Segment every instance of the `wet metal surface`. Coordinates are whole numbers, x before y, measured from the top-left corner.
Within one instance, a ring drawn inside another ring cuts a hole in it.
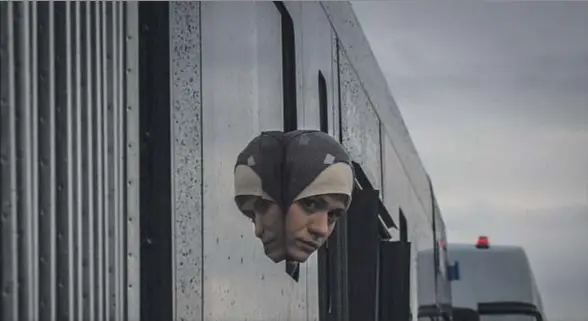
[[[138,281],[127,275],[129,268],[137,268],[130,258],[138,256],[138,220],[131,220],[137,209],[137,113],[131,109],[137,103],[136,76],[136,28],[128,23],[136,23],[136,4],[104,3],[2,2],[1,43],[2,84],[1,91],[2,245],[2,320],[99,320],[107,318],[113,320],[136,319],[138,308]]]
[[[283,129],[282,90],[281,15],[271,2],[238,2],[232,3],[207,2],[201,3],[202,79],[202,110],[203,204],[203,297],[204,303],[203,320],[304,320],[306,316],[305,299],[295,294],[305,283],[297,283],[284,273],[284,264],[275,264],[266,257],[259,241],[254,235],[252,223],[237,210],[233,198],[233,167],[237,155],[250,139],[263,130]],[[305,273],[301,270],[300,280],[306,279]]]
[[[139,170],[138,4],[117,2],[1,2],[0,167],[1,171],[0,266],[2,320],[138,320],[140,311]],[[263,130],[283,130],[284,110],[282,16],[272,2],[170,2],[170,62],[170,70],[172,253],[174,320],[318,320],[318,270],[316,253],[301,268],[299,283],[286,276],[283,263],[275,264],[267,258],[249,220],[238,211],[233,200],[233,166],[237,155],[249,140]],[[412,242],[411,303],[416,316],[416,251],[433,247],[432,204],[426,175],[398,110],[348,3],[289,2],[285,4],[294,25],[298,128],[320,129],[320,77],[324,78],[329,133],[338,138],[340,134],[353,159],[361,164],[397,223],[400,208],[408,218],[408,239]]]
[[[201,320],[202,316],[202,168],[201,80],[200,49],[200,2],[171,2],[170,7],[171,53],[172,110],[173,118],[172,132],[173,142],[172,156],[173,188],[173,215],[175,224],[174,235],[175,304],[176,320]]]

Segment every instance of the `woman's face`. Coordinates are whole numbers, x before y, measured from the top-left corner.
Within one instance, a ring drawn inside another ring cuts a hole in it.
[[[271,201],[257,197],[248,201],[243,207],[247,216],[252,220],[256,237],[260,239],[263,245],[265,254],[273,261],[277,263],[285,259],[286,253],[284,245],[284,215],[278,205]]]
[[[285,216],[285,248],[288,259],[300,262],[305,262],[311,254],[317,250],[323,244],[333,231],[336,222],[346,211],[346,206],[347,196],[339,194],[327,194],[325,195],[313,196],[299,200],[290,206],[288,212]]]
[[[261,200],[254,211],[255,214],[253,220],[255,228],[255,234],[261,241],[263,245],[265,254],[273,261],[277,263],[281,261],[285,258],[284,237],[284,215],[278,205],[270,201]]]

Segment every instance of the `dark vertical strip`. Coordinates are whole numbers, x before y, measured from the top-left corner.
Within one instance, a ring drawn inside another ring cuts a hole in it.
[[[318,90],[320,118],[320,126],[322,132],[329,133],[328,122],[328,105],[327,90],[326,81],[321,71],[318,71]]]
[[[353,194],[353,201],[349,209],[347,217],[349,226],[348,235],[348,256],[350,259],[348,262],[349,284],[348,282],[349,300],[349,320],[377,320],[376,316],[377,272],[378,267],[379,243],[378,226],[379,222],[378,213],[378,202],[379,198],[377,190],[358,190],[356,189]]]
[[[68,303],[68,320],[76,320],[77,302],[77,289],[76,284],[77,278],[77,274],[75,262],[77,256],[76,249],[76,232],[74,226],[77,217],[76,213],[77,205],[77,189],[75,177],[75,170],[77,161],[75,157],[75,129],[77,125],[75,122],[76,106],[76,98],[77,96],[75,78],[76,63],[75,58],[75,47],[76,43],[75,34],[76,29],[75,22],[76,13],[74,3],[70,2],[66,3],[65,26],[66,46],[65,50],[66,54],[66,88],[65,137],[66,151],[64,162],[66,169],[66,185],[67,213],[64,228],[67,237],[66,248],[64,251],[64,256],[67,260],[66,270],[67,276],[67,290],[69,294]]]
[[[318,278],[319,282],[318,286],[319,294],[319,320],[324,321],[328,320],[331,313],[332,300],[331,295],[331,288],[334,280],[332,280],[333,273],[331,273],[330,255],[335,249],[333,242],[335,244],[333,234],[318,251]],[[318,73],[318,89],[320,120],[320,127],[321,131],[327,133],[329,132],[328,123],[328,103],[326,89],[326,82],[320,70]]]
[[[90,223],[92,216],[92,196],[91,175],[87,174],[91,171],[91,143],[90,138],[92,127],[90,116],[93,108],[91,98],[89,76],[90,56],[88,44],[91,40],[90,25],[91,19],[90,12],[92,3],[81,2],[77,11],[76,25],[79,23],[76,34],[77,41],[78,67],[76,75],[79,86],[78,107],[78,135],[77,139],[78,153],[78,176],[79,192],[78,197],[80,201],[78,219],[78,245],[79,250],[78,265],[78,293],[79,306],[78,317],[84,320],[92,320],[90,305],[93,295],[90,285],[90,276],[92,248],[91,238],[93,233]]]
[[[28,214],[23,206],[26,201],[22,198],[26,197],[23,188],[23,175],[26,170],[23,166],[24,160],[24,148],[22,139],[23,133],[23,113],[28,107],[23,100],[23,51],[22,44],[25,40],[23,35],[21,22],[23,18],[23,3],[14,2],[13,13],[13,23],[14,36],[13,41],[14,65],[13,73],[14,89],[14,129],[13,133],[15,141],[15,151],[16,161],[13,168],[16,174],[16,202],[14,205],[18,214],[16,218],[16,237],[18,254],[17,259],[18,277],[16,281],[18,286],[17,299],[18,305],[19,317],[27,317],[26,306],[26,298],[23,293],[26,288],[27,271],[23,270],[23,265],[27,263],[25,260],[27,255],[23,238],[24,230],[23,221],[25,220],[24,216]]]
[[[56,321],[56,259],[55,204],[56,191],[55,184],[55,93],[54,46],[53,3],[47,2],[38,2],[37,32],[39,40],[38,64],[39,68],[38,86],[39,102],[38,136],[39,142],[39,222],[39,277],[40,281],[39,296],[39,320],[44,321]]]
[[[94,145],[96,140],[94,135],[96,126],[94,114],[98,107],[95,100],[94,81],[94,76],[93,72],[96,67],[96,49],[95,45],[96,37],[96,3],[92,2],[85,3],[85,12],[86,18],[84,22],[85,40],[85,44],[82,45],[83,51],[84,66],[82,80],[82,84],[85,89],[85,103],[83,123],[84,134],[84,153],[85,157],[84,168],[85,183],[84,206],[85,217],[83,231],[86,240],[83,259],[85,263],[84,276],[84,293],[85,303],[83,320],[93,321],[96,315],[95,306],[96,293],[94,272],[96,263],[95,258],[95,247],[94,233],[96,232],[94,223],[95,217],[95,195],[96,191],[94,171],[95,171],[95,157]]]
[[[0,298],[0,320],[19,320],[18,301],[18,285],[17,281],[19,273],[18,264],[18,241],[17,230],[18,212],[17,208],[16,145],[15,94],[16,90],[15,81],[15,63],[14,50],[16,39],[14,28],[13,2],[0,2],[1,13],[0,20],[0,60],[1,64],[0,81],[0,129],[1,133],[0,156],[1,211],[0,224],[1,253],[0,257],[2,294]]]
[[[67,109],[67,71],[66,66],[67,62],[66,37],[66,7],[68,4],[64,2],[55,2],[54,7],[55,17],[54,21],[55,43],[55,119],[56,135],[55,139],[56,153],[56,171],[57,191],[56,195],[57,263],[57,318],[61,320],[69,320],[69,301],[71,294],[69,290],[69,279],[67,241],[69,235],[67,232],[67,215],[68,211],[67,186],[67,147],[66,143],[67,137],[67,121],[66,117]]]
[[[328,321],[330,302],[330,284],[329,275],[329,249],[330,247],[329,240],[327,240],[324,245],[318,251],[318,272],[319,310],[319,321]],[[333,234],[329,239],[332,240],[333,238]]]
[[[82,108],[81,61],[81,23],[80,10],[81,2],[76,2],[70,6],[72,14],[70,20],[70,26],[73,26],[71,33],[72,40],[70,49],[72,62],[71,79],[71,92],[73,93],[72,104],[71,121],[73,122],[71,131],[72,139],[72,174],[73,190],[72,197],[73,211],[71,227],[72,231],[73,254],[74,288],[75,298],[74,303],[76,320],[83,319],[83,283],[82,279],[83,275],[83,253],[82,220],[84,213],[82,195],[83,188],[82,179],[82,120],[81,116],[82,110],[87,110],[87,105]]]
[[[172,276],[171,178],[170,131],[169,19],[169,4],[165,2],[140,2],[139,7],[139,21],[140,31],[139,48],[140,130],[141,135],[140,152],[141,262],[141,320],[148,321],[171,320],[173,315],[172,294],[173,289]]]
[[[281,25],[282,37],[282,54],[283,76],[283,96],[284,118],[284,131],[289,131],[297,129],[297,108],[296,57],[295,36],[293,20],[282,1],[274,1],[273,3],[279,11],[281,15],[282,27]]]
[[[336,52],[337,50],[336,61],[337,74],[338,98],[337,96],[338,102],[338,114],[339,136],[338,138],[340,143],[343,143],[343,126],[342,115],[341,82],[340,77],[341,79],[340,60],[340,42],[338,38],[337,37],[336,46]]]
[[[95,211],[96,215],[94,219],[95,227],[95,244],[94,249],[96,274],[95,279],[96,289],[96,316],[97,320],[104,320],[106,308],[105,305],[105,290],[104,249],[105,245],[104,230],[104,221],[105,213],[104,202],[105,190],[103,177],[104,177],[103,141],[104,141],[102,112],[104,108],[103,90],[103,72],[104,54],[103,50],[104,46],[103,36],[105,8],[103,2],[94,2],[95,10],[95,46],[93,63],[94,71],[94,93],[95,107],[93,115],[95,122],[95,139],[93,143],[95,165]]]
[[[345,321],[349,320],[348,288],[348,257],[347,253],[348,249],[347,243],[348,229],[348,218],[344,217],[338,221],[335,229],[330,238],[331,239],[329,251],[329,275],[331,302],[331,313],[330,320],[337,321]]]
[[[400,320],[408,319],[410,316],[410,284],[411,252],[411,248],[408,239],[407,220],[401,208],[399,208],[400,247],[403,249],[400,253],[400,267],[402,272],[399,276],[398,281],[398,287],[401,289],[399,293],[400,297],[398,299],[400,305],[397,309],[396,315],[398,315]]]
[[[113,2],[103,2],[102,33],[102,37],[103,41],[102,45],[103,61],[102,69],[103,75],[103,105],[102,112],[103,122],[102,126],[103,138],[103,152],[102,156],[103,160],[104,202],[104,251],[103,255],[104,261],[105,280],[104,287],[105,317],[109,320],[115,321],[114,311],[116,303],[116,293],[113,292],[114,286],[113,252],[114,246],[114,237],[112,224],[114,216],[114,181],[113,134],[112,129],[114,125],[113,112],[113,98],[115,86],[113,82],[113,49],[112,45],[113,31],[111,20],[113,13]]]
[[[434,283],[435,299],[437,304],[439,304],[439,288],[438,284],[439,280],[440,269],[439,265],[440,261],[439,245],[438,238],[439,236],[435,210],[435,205],[434,196],[432,188],[432,184],[429,176],[427,174],[427,178],[430,192],[431,210],[431,215],[432,219],[431,226],[433,237],[433,256],[434,262],[432,271],[434,278]]]
[[[8,33],[9,29],[7,25],[9,24],[8,16],[8,4],[4,2],[0,2],[0,95],[0,288],[5,289],[4,264],[7,260],[7,252],[4,246],[8,243],[3,240],[6,236],[5,229],[7,221],[7,215],[8,205],[4,203],[7,198],[4,194],[5,192],[5,185],[8,185],[9,181],[6,177],[5,169],[9,169],[8,164],[8,148],[9,126],[6,122],[8,119],[8,86],[5,84],[9,82],[8,61]],[[4,314],[6,310],[3,305],[8,301],[5,297],[0,298],[0,316],[3,320],[10,318]]]
[[[19,316],[24,319],[33,319],[30,300],[33,290],[31,265],[32,251],[30,222],[32,217],[30,180],[31,168],[30,138],[31,96],[29,79],[30,75],[30,37],[28,26],[29,12],[29,2],[15,2],[13,14],[15,18],[14,28],[15,44],[14,48],[15,52],[15,83],[16,87],[15,96],[16,143],[17,201],[18,251],[19,278],[17,279],[19,286]]]
[[[400,241],[405,242],[409,241],[408,240],[407,229],[407,221],[405,216],[401,208],[399,208],[399,215]]]
[[[384,130],[384,126],[378,117],[378,141],[380,148],[379,147],[380,168],[379,172],[380,176],[380,190],[381,202],[384,203],[385,201],[385,190],[386,186],[385,181],[385,172],[384,174],[385,166],[385,152],[384,137],[385,133]]]
[[[379,269],[386,272],[380,274],[378,283],[379,291],[379,299],[378,297],[379,307],[378,312],[379,316],[379,320],[410,320],[410,293],[409,289],[410,269],[410,252],[411,243],[405,242],[400,242],[380,241],[380,256]]]
[[[403,243],[402,261],[402,272],[401,276],[402,284],[402,296],[401,307],[400,311],[401,315],[400,320],[412,320],[411,305],[411,297],[410,299],[411,292],[410,288],[411,284],[411,260],[412,262],[411,253],[411,241]]]
[[[339,267],[336,270],[338,281],[337,292],[339,296],[340,315],[338,316],[338,320],[345,321],[349,321],[349,275],[348,264],[349,260],[348,253],[348,227],[349,227],[347,214],[345,217],[338,222],[334,233],[336,236],[336,261]],[[339,142],[343,143],[342,109],[341,92],[341,88],[340,51],[341,51],[339,38],[336,38],[336,48],[337,88],[338,88],[337,92],[338,124]]]

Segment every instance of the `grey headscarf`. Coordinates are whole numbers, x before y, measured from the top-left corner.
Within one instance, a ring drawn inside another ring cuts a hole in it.
[[[234,170],[235,200],[241,212],[248,216],[252,215],[252,203],[259,198],[280,204],[281,199],[282,181],[283,145],[282,141],[284,132],[278,131],[262,132],[262,133],[251,141],[238,156]],[[239,198],[242,196],[252,196],[248,198]]]
[[[252,140],[238,156],[234,171],[235,177],[235,199],[240,210],[246,215],[251,216],[251,205],[239,201],[239,196],[252,196],[276,202],[285,214],[291,204],[301,199],[312,196],[327,194],[342,194],[348,196],[348,207],[350,202],[354,183],[354,174],[350,158],[342,145],[326,133],[314,130],[297,130],[285,133],[278,131],[263,132]]]
[[[349,205],[354,184],[354,173],[350,157],[340,143],[324,132],[313,130],[296,130],[285,134],[283,139],[285,147],[285,163],[283,169],[283,202],[289,205],[303,198],[326,194],[342,194],[348,196],[347,207]]]

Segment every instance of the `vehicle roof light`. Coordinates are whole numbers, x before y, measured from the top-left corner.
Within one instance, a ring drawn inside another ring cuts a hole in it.
[[[481,249],[485,249],[489,248],[489,241],[487,236],[480,236],[476,244],[476,248]]]

